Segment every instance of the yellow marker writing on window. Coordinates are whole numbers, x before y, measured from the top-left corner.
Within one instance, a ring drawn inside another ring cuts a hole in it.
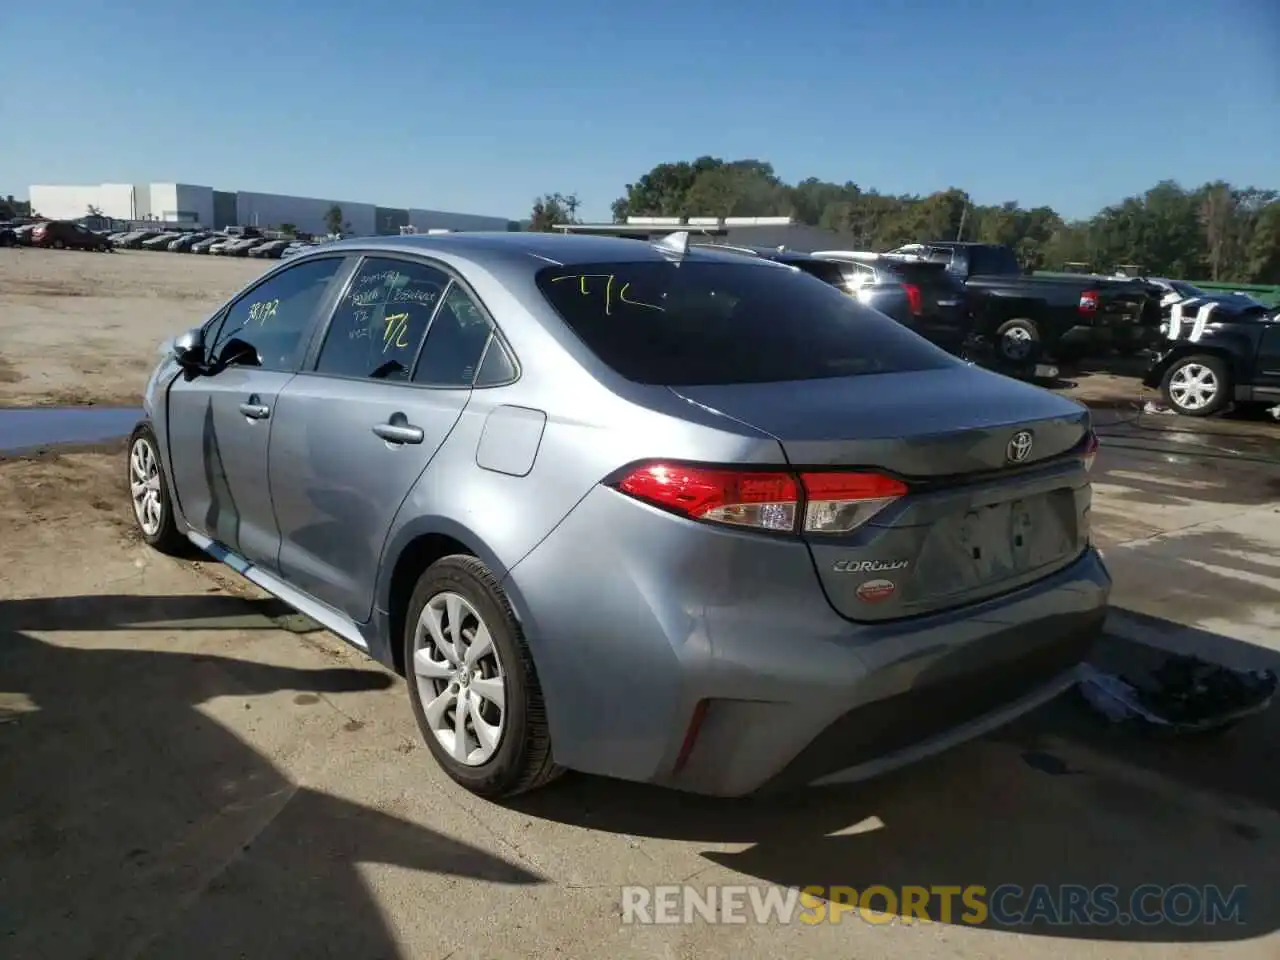
[[[406,348],[410,345],[407,339],[407,322],[409,314],[406,312],[389,315],[384,318],[385,325],[384,336],[384,354],[394,347],[401,349]]]
[[[263,325],[269,319],[275,316],[280,302],[277,298],[272,300],[262,301],[255,303],[250,306],[248,320]]]
[[[588,279],[602,279],[606,281],[604,293],[606,315],[611,315],[612,309],[617,301],[629,305],[664,312],[664,307],[637,300],[628,296],[627,292],[631,286],[631,282],[624,282],[618,288],[616,275],[608,274],[579,274],[553,278],[551,282],[557,282],[565,280],[578,280],[580,295],[589,296],[593,293],[587,284]]]

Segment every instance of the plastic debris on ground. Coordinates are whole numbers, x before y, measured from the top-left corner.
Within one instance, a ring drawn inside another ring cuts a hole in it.
[[[1237,671],[1188,656],[1173,656],[1147,675],[1135,678],[1107,673],[1086,665],[1078,687],[1084,699],[1094,710],[1113,723],[1133,723],[1166,733],[1200,733],[1223,729],[1268,708],[1280,683],[1274,671]]]
[[[1175,415],[1176,411],[1155,401],[1148,400],[1144,405],[1142,410],[1143,414],[1152,415]]]

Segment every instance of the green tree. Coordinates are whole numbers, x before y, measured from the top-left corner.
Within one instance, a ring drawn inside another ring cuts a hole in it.
[[[724,161],[704,155],[692,162],[684,162],[659,164],[633,184],[626,184],[625,194],[613,203],[612,211],[615,222],[624,222],[628,216],[682,216],[686,206],[686,198],[696,179],[703,173],[723,166]]]
[[[16,200],[13,194],[0,198],[0,218],[5,220],[26,217],[31,217],[36,215],[29,201]]]
[[[885,250],[906,242],[958,237],[1011,246],[1024,269],[1060,269],[1067,264],[1087,263],[1094,271],[1110,271],[1120,264],[1139,264],[1148,274],[1239,282],[1280,282],[1280,196],[1275,191],[1214,182],[1190,190],[1173,181],[1161,181],[1144,193],[1125,198],[1090,217],[1068,222],[1047,205],[1028,208],[1015,201],[989,205],[978,204],[956,186],[927,196],[883,194],[848,181],[839,184],[810,177],[790,186],[782,181],[767,162],[755,160],[728,161],[706,155],[693,160],[659,164],[629,185],[612,206],[615,221],[631,216],[716,216],[785,214],[841,235],[839,242],[869,250]]]
[[[279,225],[279,232],[290,237],[296,236],[297,232],[297,228],[295,224],[286,222]]]
[[[1259,211],[1245,255],[1244,275],[1252,283],[1280,284],[1280,200],[1273,200]]]
[[[580,204],[576,194],[553,193],[541,196],[534,201],[527,229],[534,232],[551,232],[556,224],[577,223],[576,212]]]
[[[343,224],[343,213],[340,205],[335,203],[330,206],[325,215],[324,220],[328,233],[333,234],[337,234],[342,232]]]

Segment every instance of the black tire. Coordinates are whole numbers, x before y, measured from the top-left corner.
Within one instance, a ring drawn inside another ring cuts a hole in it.
[[[1231,400],[1233,389],[1230,371],[1226,362],[1220,357],[1208,353],[1181,357],[1167,368],[1161,381],[1161,392],[1164,403],[1181,415],[1192,417],[1208,417],[1220,412]],[[1203,368],[1211,372],[1216,383],[1216,392],[1200,406],[1186,406],[1174,397],[1175,381],[1188,369],[1196,366]]]
[[[59,250],[64,249],[65,243],[60,239],[55,239],[52,243],[52,247]]]
[[[126,460],[126,475],[130,490],[130,507],[139,534],[146,544],[159,552],[172,556],[183,556],[192,553],[190,543],[177,527],[170,494],[164,472],[159,466],[160,448],[150,424],[144,423],[136,427],[130,437]],[[157,528],[150,533],[144,528],[134,505],[131,486],[134,480],[134,458],[140,442],[149,445],[151,455],[156,458],[160,516]]]
[[[554,764],[544,703],[533,660],[505,593],[491,571],[476,557],[452,554],[432,564],[419,578],[406,612],[403,642],[405,671],[412,709],[421,734],[436,761],[454,781],[474,794],[491,799],[514,796],[548,784],[564,771]],[[417,624],[430,599],[446,591],[458,594],[474,607],[488,629],[505,677],[503,724],[497,748],[490,760],[475,766],[463,764],[450,755],[428,724],[414,668],[414,642]]]
[[[1040,336],[1037,326],[1033,321],[1023,318],[1017,318],[1005,322],[996,330],[995,343],[997,354],[1002,361],[1009,363],[1026,363],[1035,361],[1039,354]]]

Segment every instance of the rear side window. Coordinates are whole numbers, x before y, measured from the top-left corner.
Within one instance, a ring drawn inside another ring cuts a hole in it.
[[[990,247],[976,247],[970,249],[970,273],[974,275],[1016,275],[1021,273],[1021,268],[1012,250],[1006,247]]]
[[[439,387],[468,388],[472,386],[490,337],[491,327],[487,319],[463,289],[455,284],[450,286],[442,304],[431,323],[419,361],[412,378],[415,383]]]
[[[838,289],[795,270],[757,263],[701,262],[688,258],[682,262],[600,263],[543,269],[536,278],[540,290],[564,321],[605,364],[633,382],[677,386],[789,381],[942,368],[955,362],[945,353],[880,313],[866,309]]]

